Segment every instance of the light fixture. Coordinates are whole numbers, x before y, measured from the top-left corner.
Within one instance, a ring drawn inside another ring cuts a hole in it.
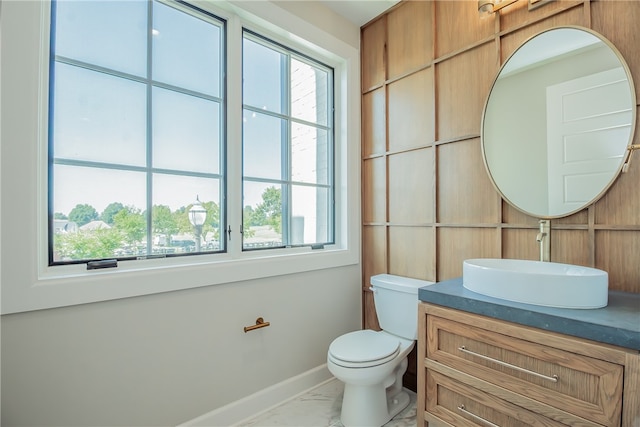
[[[196,252],[200,252],[200,243],[202,231],[202,228],[206,220],[207,212],[197,197],[195,202],[189,210],[189,220],[194,228],[195,230],[195,247]]]
[[[496,12],[501,9],[511,4],[516,2],[518,0],[478,0],[478,11],[481,17],[484,17]]]

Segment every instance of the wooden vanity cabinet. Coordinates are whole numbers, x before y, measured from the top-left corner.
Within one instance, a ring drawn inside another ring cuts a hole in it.
[[[640,356],[639,352],[533,328],[422,302],[419,307],[418,370],[418,426],[563,426],[609,426],[640,427]]]

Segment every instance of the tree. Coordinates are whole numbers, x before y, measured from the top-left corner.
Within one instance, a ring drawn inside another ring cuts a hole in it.
[[[253,217],[254,215],[254,210],[250,205],[246,205],[243,210],[243,236],[245,239],[255,236],[255,231],[251,229],[251,225],[257,225],[253,223],[254,221]]]
[[[69,212],[69,220],[74,222],[80,226],[84,225],[90,222],[99,218],[99,216],[95,208],[90,205],[86,204],[78,204]]]
[[[167,205],[154,205],[152,208],[152,227],[154,234],[160,234],[165,236],[167,242],[171,242],[171,237],[179,232],[179,228],[176,222],[176,218]]]
[[[82,231],[75,233],[56,233],[54,236],[54,250],[61,259],[74,260],[109,258],[115,255],[116,250],[120,248],[122,240],[121,233],[116,230],[107,228],[88,231]]]
[[[206,236],[208,232],[213,232],[214,236],[214,239],[219,240],[220,234],[220,216],[219,207],[213,200],[208,202],[203,202],[202,205],[205,209],[207,213],[205,223],[203,226],[203,236]]]
[[[54,219],[59,220],[67,220],[68,218],[67,216],[62,213],[58,212],[57,212],[55,213],[54,214]]]
[[[118,202],[113,202],[106,207],[101,215],[101,220],[110,225],[114,225],[114,216],[120,211],[125,208],[122,203]]]
[[[185,234],[193,232],[193,227],[189,220],[188,209],[193,205],[189,205],[189,207],[181,207],[173,213],[176,225],[177,225],[179,232]]]
[[[135,248],[142,239],[146,237],[146,220],[144,215],[136,207],[128,206],[118,212],[114,217],[114,227],[121,232],[125,242]]]
[[[265,189],[262,195],[263,202],[257,206],[253,214],[253,218],[254,222],[260,225],[269,225],[275,232],[280,233],[281,231],[282,216],[281,195],[281,190],[273,186]]]

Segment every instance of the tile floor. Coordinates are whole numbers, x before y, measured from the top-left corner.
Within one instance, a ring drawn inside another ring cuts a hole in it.
[[[340,420],[340,413],[342,400],[343,384],[335,378],[321,384],[317,387],[282,404],[250,419],[245,420],[236,425],[236,427],[263,427],[280,426],[303,427],[344,427]],[[414,427],[416,423],[416,394],[410,391],[411,402],[408,407],[401,412],[393,419],[384,426],[386,427]]]

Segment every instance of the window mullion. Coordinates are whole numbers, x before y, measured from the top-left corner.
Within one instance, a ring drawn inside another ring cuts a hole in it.
[[[282,240],[283,244],[287,246],[291,244],[290,234],[291,226],[291,161],[292,158],[291,153],[291,102],[290,79],[290,54],[282,56],[282,61],[281,86],[284,93],[281,94],[284,114],[288,117],[283,123],[282,146],[282,178],[285,183],[282,188],[281,199],[282,207],[281,216]]]
[[[147,112],[146,117],[146,186],[147,192],[146,197],[147,237],[146,235],[147,245],[147,254],[150,255],[153,247],[153,226],[152,222],[153,192],[153,176],[152,172],[153,166],[153,143],[152,139],[153,131],[153,125],[152,120],[153,114],[153,99],[152,95],[153,91],[152,79],[153,41],[153,2],[149,1],[147,5],[147,31],[146,35],[147,39],[146,99]]]
[[[232,227],[231,240],[229,234],[224,230],[227,241],[227,250],[231,257],[236,258],[242,254],[242,236],[240,232],[243,222],[243,188],[242,155],[242,119],[243,115],[242,94],[242,45],[243,35],[241,23],[239,17],[232,17],[227,22],[226,53],[227,51],[226,76],[227,94],[226,98],[227,108],[226,126],[228,143],[226,147],[227,189],[225,203],[228,215],[226,225]]]

